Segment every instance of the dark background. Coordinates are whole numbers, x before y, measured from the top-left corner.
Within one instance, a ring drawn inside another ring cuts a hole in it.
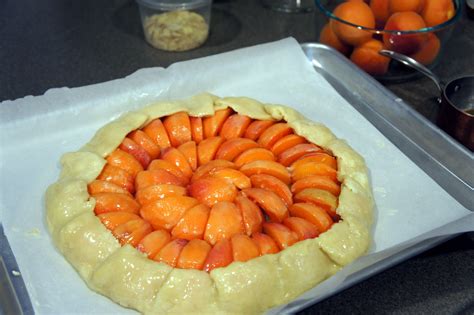
[[[28,95],[41,95],[48,89],[62,86],[75,87],[98,83],[126,76],[141,68],[158,66],[165,67],[175,62],[197,58],[293,36],[300,42],[315,42],[319,36],[315,26],[322,17],[317,13],[286,14],[263,8],[258,0],[234,0],[214,1],[210,37],[202,47],[188,52],[174,53],[159,51],[146,44],[142,32],[137,5],[133,0],[0,0],[0,101],[19,98]],[[363,313],[368,314],[474,314],[474,233],[466,233],[377,275],[305,310],[301,314]],[[456,26],[443,54],[444,58],[435,70],[445,80],[465,74],[474,74],[474,22],[465,16]],[[403,99],[426,117],[433,120],[437,109],[436,97],[438,93],[435,86],[429,79],[421,78],[403,83],[385,83],[386,87]]]

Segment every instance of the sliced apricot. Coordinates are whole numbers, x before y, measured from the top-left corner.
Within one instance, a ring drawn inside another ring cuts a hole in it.
[[[138,172],[143,171],[143,167],[140,162],[136,160],[134,156],[120,149],[116,149],[108,156],[106,160],[107,160],[108,164],[115,166],[124,170],[131,174],[134,178]]]
[[[233,262],[233,255],[231,243],[229,239],[222,239],[214,245],[208,254],[203,266],[203,270],[210,273],[214,269],[228,266],[230,264]]]
[[[156,261],[165,263],[174,268],[177,264],[180,255],[183,249],[189,241],[182,239],[175,239],[165,245],[152,259]]]
[[[179,112],[168,116],[163,120],[163,124],[168,134],[170,142],[173,147],[177,147],[182,144],[191,141],[192,136],[191,133],[191,128],[189,116],[186,112]]]
[[[349,54],[351,50],[351,46],[341,41],[331,28],[330,23],[326,23],[321,30],[319,37],[319,42],[328,46],[332,47],[337,50],[342,54],[347,56]]]
[[[136,247],[143,238],[148,234],[152,232],[152,228],[150,224],[146,221],[140,218],[141,219],[136,219],[128,221],[120,225],[113,229],[112,233],[119,241],[121,245],[129,244]]]
[[[205,139],[198,144],[197,149],[198,164],[203,165],[213,160],[219,148],[224,141],[225,140],[221,137],[211,137]]]
[[[257,140],[260,136],[267,128],[276,123],[275,121],[269,120],[256,120],[249,124],[249,125],[245,132],[244,137],[253,140]]]
[[[288,210],[285,204],[278,195],[271,191],[259,188],[251,188],[242,190],[242,193],[251,200],[260,206],[272,222],[282,222],[288,215]]]
[[[392,50],[402,54],[410,55],[418,51],[427,39],[427,33],[407,34],[398,34],[395,32],[391,33],[387,32],[383,36],[383,42],[386,49]],[[398,12],[391,15],[385,25],[385,30],[398,31],[414,31],[427,27],[423,19],[419,14],[409,11],[411,12]]]
[[[93,195],[104,192],[123,193],[131,196],[131,195],[128,190],[114,183],[103,180],[95,180],[88,184],[88,190],[89,194],[93,196]]]
[[[410,56],[416,60],[424,65],[429,65],[433,63],[438,55],[440,50],[441,44],[439,38],[433,33],[429,33],[427,41],[423,44],[419,50]]]
[[[177,268],[202,270],[204,266],[205,261],[212,247],[205,241],[200,239],[193,239],[186,244],[182,250],[179,256],[176,266]]]
[[[198,167],[194,173],[191,179],[191,183],[203,177],[216,170],[224,168],[230,168],[234,169],[238,167],[232,162],[225,160],[211,160],[211,161]]]
[[[258,174],[265,174],[273,176],[279,179],[285,183],[285,184],[289,184],[291,181],[291,176],[288,170],[283,166],[281,164],[274,161],[261,160],[257,160],[243,165],[240,169],[245,175],[250,176]]]
[[[309,202],[321,207],[326,210],[331,217],[335,220],[338,218],[336,211],[338,201],[336,196],[333,195],[329,192],[325,190],[314,188],[308,188],[301,191],[297,194],[294,197],[295,202]]]
[[[294,182],[309,176],[325,176],[337,183],[337,171],[333,168],[323,163],[313,162],[308,162],[303,164],[299,165],[293,170],[292,174],[292,178]]]
[[[239,155],[243,152],[250,149],[258,147],[258,144],[254,141],[249,139],[243,138],[235,138],[224,141],[216,153],[215,159],[220,159],[232,161]]]
[[[356,47],[353,51],[350,57],[351,61],[363,70],[372,75],[384,75],[388,70],[390,58],[379,54],[379,51],[384,48],[384,44],[380,41],[376,39],[371,39],[366,42]]]
[[[302,144],[307,142],[305,138],[295,134],[289,134],[276,141],[271,148],[271,150],[275,156],[279,155],[283,152],[295,146],[295,145]]]
[[[293,194],[297,194],[301,191],[307,188],[316,188],[328,191],[335,196],[339,196],[341,189],[340,185],[332,180],[325,176],[309,176],[302,179],[296,181],[291,185],[291,190]]]
[[[245,174],[238,170],[230,168],[219,168],[221,169],[214,170],[209,173],[210,178],[220,178],[224,179],[228,181],[234,185],[239,189],[251,188],[251,183],[250,178],[245,175]]]
[[[158,159],[154,159],[150,164],[148,168],[148,170],[152,171],[155,170],[163,170],[168,172],[180,179],[184,184],[188,184],[189,178],[185,176],[183,172],[181,170],[175,163],[168,160]]]
[[[138,202],[142,206],[154,201],[168,197],[174,195],[178,195],[182,196],[186,195],[186,188],[177,185],[167,184],[159,184],[157,185],[152,185],[145,188],[141,189],[136,192],[135,198]]]
[[[337,170],[337,162],[336,158],[324,152],[317,152],[315,153],[311,153],[303,156],[299,159],[293,163],[291,165],[291,169],[295,169],[297,167],[301,165],[309,162],[313,162],[322,163],[327,165],[336,170]]]
[[[135,130],[128,135],[128,137],[141,146],[147,152],[151,159],[152,161],[160,156],[161,150],[159,146],[144,132],[141,130]]]
[[[264,220],[263,214],[258,206],[252,201],[243,195],[239,194],[235,199],[235,203],[239,208],[241,210],[243,223],[245,229],[245,233],[249,236],[257,232],[262,232],[262,224]]]
[[[424,5],[421,14],[426,24],[426,26],[431,27],[441,24],[451,19],[455,15],[456,11],[452,0],[424,0]]]
[[[135,184],[137,192],[138,191],[145,188],[149,186],[163,184],[168,184],[181,186],[187,184],[183,180],[168,172],[162,169],[158,169],[156,170],[151,170],[143,171],[138,173],[135,179]]]
[[[282,250],[292,245],[298,241],[298,237],[296,233],[291,230],[284,225],[280,223],[275,223],[265,222],[263,225],[263,229],[265,233],[273,239],[279,248],[281,250]]]
[[[197,147],[195,142],[193,141],[189,141],[185,143],[184,143],[178,147],[178,149],[186,158],[193,171],[196,170],[197,166]]]
[[[186,196],[171,196],[154,201],[145,205],[140,209],[141,217],[150,222],[154,229],[162,229],[171,230],[176,225],[186,212],[186,210],[198,204],[198,201],[194,198]]]
[[[235,158],[234,161],[235,165],[239,167],[243,165],[254,161],[261,160],[275,161],[275,157],[273,153],[269,150],[263,148],[257,147],[259,148],[253,148],[245,151]]]
[[[95,206],[94,211],[97,215],[108,212],[118,211],[122,211],[134,213],[139,213],[140,205],[129,195],[120,193],[108,192],[104,192],[102,193],[98,193],[93,196],[96,202]]]
[[[224,123],[227,119],[232,113],[232,109],[230,108],[226,108],[221,110],[216,111],[214,115],[212,116],[207,117],[203,118],[202,122],[203,126],[203,130],[204,138],[208,138],[213,137],[218,135]]]
[[[292,194],[288,186],[283,182],[277,178],[273,176],[265,174],[258,174],[250,176],[252,187],[265,189],[273,192],[278,195],[287,206],[291,205],[293,203],[292,198]]]
[[[267,149],[271,149],[274,144],[279,140],[285,136],[290,134],[294,132],[293,131],[291,127],[286,123],[280,122],[282,123],[276,123],[269,127],[262,133],[258,139],[258,144],[262,147],[266,148]]]
[[[322,151],[322,149],[318,146],[314,144],[310,143],[306,143],[304,144],[300,144],[296,145],[293,147],[286,150],[279,155],[277,160],[284,166],[288,166],[303,156],[310,153],[313,153]]]
[[[308,221],[302,218],[298,217],[290,217],[283,220],[283,224],[296,233],[300,241],[317,237],[320,233],[318,229],[315,225]]]
[[[244,231],[241,212],[235,204],[226,201],[222,201],[215,204],[211,209],[209,217],[204,235],[204,239],[212,245],[214,245],[221,240],[230,238],[236,234],[243,233]]]
[[[375,27],[375,18],[373,13],[369,6],[364,1],[350,1],[339,4],[334,10],[332,14],[342,20],[350,23],[356,25],[371,29]],[[357,28],[351,25],[338,21],[335,19],[331,19],[330,24],[332,29],[340,40],[347,44],[356,46],[370,39],[372,35],[369,31]]]
[[[171,242],[171,238],[170,234],[166,230],[160,229],[161,230],[156,230],[152,232],[147,235],[140,241],[136,247],[138,250],[146,254],[149,258],[153,258],[165,245]]]
[[[234,184],[225,179],[221,178],[216,178],[204,177],[206,178],[201,178],[193,182],[188,186],[188,190],[189,194],[198,200],[209,207],[211,207],[217,203],[223,201],[228,201],[232,202],[235,198],[237,194],[237,189]]]
[[[131,193],[135,193],[134,180],[133,175],[122,169],[112,165],[106,164],[101,172],[97,178],[98,180],[102,180],[113,183],[125,189]]]
[[[204,234],[207,222],[209,217],[210,209],[203,204],[197,204],[187,210],[183,216],[178,222],[171,232],[173,238],[180,238],[190,240],[200,238],[198,239],[202,239]]]
[[[189,179],[192,176],[193,172],[192,168],[188,161],[186,157],[181,151],[176,148],[172,147],[164,149],[162,155],[162,159],[170,162],[179,168],[182,173]]]
[[[226,139],[239,138],[243,136],[247,128],[252,121],[250,117],[244,115],[238,114],[234,114],[229,116],[224,123],[220,132],[220,136]]]
[[[196,144],[200,143],[203,139],[204,137],[203,133],[202,118],[200,117],[190,117],[190,122],[192,139]]]
[[[129,138],[124,138],[124,139],[119,147],[122,150],[132,155],[142,166],[145,170],[147,168],[151,160],[150,156],[145,149],[134,141]]]
[[[275,242],[271,237],[263,233],[254,233],[251,237],[255,244],[259,247],[260,255],[272,254],[277,253],[280,251],[277,244]]]
[[[131,220],[137,219],[141,219],[140,218],[137,214],[131,212],[121,211],[116,211],[112,212],[108,212],[97,215],[98,217],[101,221],[107,228],[107,229],[112,230],[116,228],[118,226],[122,224]]]
[[[259,256],[260,252],[259,248],[255,242],[248,236],[244,234],[236,234],[231,238],[231,242],[233,255],[233,260],[236,261],[244,262]]]
[[[162,149],[172,146],[171,145],[170,140],[167,133],[166,129],[163,124],[159,118],[157,118],[151,122],[143,128],[141,129]]]
[[[318,229],[320,233],[322,233],[328,230],[334,222],[327,212],[322,208],[311,203],[294,203],[289,209],[291,215],[295,217],[299,217],[304,219],[315,225]]]

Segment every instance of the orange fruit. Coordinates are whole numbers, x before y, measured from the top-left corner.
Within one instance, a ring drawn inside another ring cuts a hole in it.
[[[348,2],[344,2],[340,4],[334,9],[333,14],[340,19],[357,26],[372,29],[375,27],[375,18],[373,13],[369,6],[364,2],[360,1],[352,1]],[[372,36],[371,32],[366,30],[357,28],[354,26],[332,19],[330,25],[333,31],[341,41],[349,45],[357,46],[370,39]]]

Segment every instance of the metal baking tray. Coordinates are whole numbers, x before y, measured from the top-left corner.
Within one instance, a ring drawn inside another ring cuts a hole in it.
[[[26,314],[24,315],[34,314],[33,308],[30,301],[22,276],[8,242],[4,233],[2,224],[0,222],[0,314],[19,314],[17,315]]]
[[[302,44],[303,50],[318,72],[351,104],[404,153],[449,193],[469,210],[474,211],[474,197],[473,190],[474,174],[472,153],[459,144],[368,75],[363,72],[336,51],[325,45],[313,43]],[[0,314],[35,314],[19,269],[0,223]],[[429,239],[402,250],[396,254],[352,275],[341,284],[336,291],[296,305],[289,304],[283,311],[293,312],[316,303],[388,268],[456,236],[451,235]]]
[[[316,71],[322,75],[338,92],[344,98],[407,156],[454,198],[470,211],[474,211],[474,154],[443,131],[367,74],[360,70],[337,51],[325,45],[316,43],[304,43],[302,48],[308,58],[312,63]]]

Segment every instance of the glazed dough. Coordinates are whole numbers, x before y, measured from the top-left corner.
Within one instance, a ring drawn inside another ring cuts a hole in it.
[[[140,128],[147,120],[148,116],[143,113],[131,112],[120,117],[116,120],[106,125],[97,131],[97,132],[90,142],[85,145],[80,151],[95,153],[100,157],[105,157],[119,146],[122,141],[130,131]],[[87,167],[87,163],[82,167]]]
[[[53,240],[57,240],[56,232],[64,226],[69,221],[78,215],[86,212],[90,213],[93,212],[95,205],[95,200],[90,198],[87,188],[87,182],[80,179],[63,179],[50,186],[47,191],[45,196],[47,212],[46,215],[46,220],[50,231],[53,235]]]
[[[116,301],[126,307],[135,307],[142,312],[146,312],[151,308],[162,285],[168,278],[169,273],[174,269],[167,264],[155,262],[149,259],[142,253],[138,251],[130,245],[126,245],[117,250],[95,270],[91,277],[90,282],[96,290]]]
[[[222,311],[217,304],[217,291],[214,283],[208,273],[199,270],[187,269],[176,269],[172,270],[167,279],[166,283],[160,289],[156,300],[151,311],[152,314],[215,314]]]
[[[366,252],[370,242],[369,233],[372,221],[373,201],[367,169],[363,158],[349,147],[343,140],[337,139],[327,127],[310,121],[293,109],[281,105],[263,104],[250,98],[240,97],[219,98],[206,92],[185,100],[156,102],[137,112],[127,114],[101,128],[90,142],[78,152],[66,154],[61,161],[63,167],[59,181],[50,186],[46,194],[47,222],[54,240],[59,249],[92,289],[110,298],[120,304],[149,314],[164,313],[175,314],[190,313],[217,314],[258,314],[273,306],[286,303],[335,273],[341,268]],[[212,115],[214,111],[227,107],[256,119],[284,120],[300,135],[332,152],[338,159],[338,178],[342,183],[337,212],[343,219],[317,238],[299,242],[276,254],[262,256],[243,263],[235,262],[224,268],[213,269],[210,273],[188,269],[174,269],[164,264],[152,261],[129,245],[121,247],[118,242],[94,214],[94,199],[87,194],[87,184],[99,175],[105,163],[104,158],[116,148],[127,134],[156,118],[182,111],[194,116]]]
[[[82,277],[88,281],[91,275],[109,255],[120,249],[120,245],[116,238],[110,233],[95,215],[93,210],[81,214],[75,217],[63,226],[56,235],[56,245],[66,258],[77,270]]]

